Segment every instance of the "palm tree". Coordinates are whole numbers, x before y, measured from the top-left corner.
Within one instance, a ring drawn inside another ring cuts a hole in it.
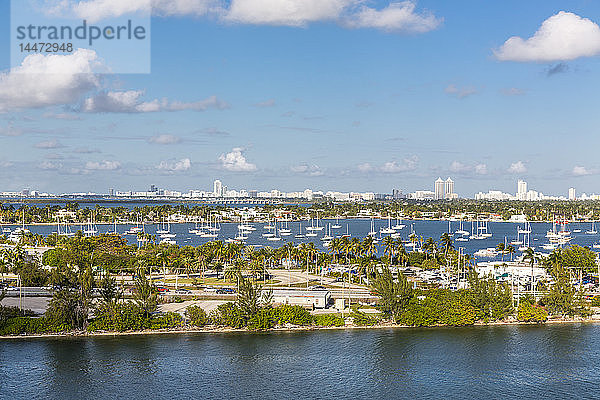
[[[506,250],[505,244],[502,242],[501,242],[496,246],[496,250],[501,253],[501,262],[503,262],[503,257]]]
[[[384,254],[387,254],[389,258],[389,264],[391,267],[392,260],[395,254],[396,248],[396,243],[394,239],[390,236],[386,236],[383,240],[384,250]]]
[[[513,256],[515,252],[515,250],[514,246],[510,245],[508,245],[505,250],[511,257],[511,261],[513,260]]]
[[[531,267],[531,290],[533,294],[534,288],[534,264],[536,260],[536,258],[534,250],[530,247],[525,250],[525,251],[523,255],[523,261],[528,260]]]

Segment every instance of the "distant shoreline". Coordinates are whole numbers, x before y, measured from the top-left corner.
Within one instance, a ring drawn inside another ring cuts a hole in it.
[[[600,324],[600,319],[552,319],[543,323],[510,321],[501,321],[489,323],[485,323],[479,322],[472,325],[459,326],[443,325],[437,325],[426,327],[421,327],[393,324],[383,324],[368,326],[359,326],[351,325],[336,327],[319,327],[311,326],[307,327],[299,326],[275,328],[263,331],[253,331],[246,329],[240,329],[220,327],[211,327],[204,329],[199,328],[134,331],[118,332],[76,332],[48,334],[0,336],[0,340],[47,339],[47,338],[68,339],[119,337],[124,337],[158,335],[205,334],[226,334],[230,333],[257,334],[292,332],[327,331],[356,330],[373,330],[392,329],[396,330],[405,329],[426,329],[449,328],[457,329],[477,327],[526,326],[535,326],[542,327],[547,325],[596,324]]]

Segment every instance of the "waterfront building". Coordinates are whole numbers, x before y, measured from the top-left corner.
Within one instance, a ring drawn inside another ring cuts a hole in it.
[[[222,197],[223,195],[223,185],[221,181],[219,180],[215,180],[213,186],[214,189],[213,192],[216,198],[217,197]]]
[[[437,200],[441,200],[445,198],[445,181],[440,178],[438,178],[434,183],[434,199]]]
[[[517,200],[527,200],[527,184],[528,183],[523,180],[519,180],[518,182],[517,195],[516,193]]]

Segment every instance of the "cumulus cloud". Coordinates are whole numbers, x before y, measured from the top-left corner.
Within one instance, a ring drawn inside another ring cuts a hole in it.
[[[582,57],[590,57],[600,54],[600,27],[590,19],[584,18],[569,12],[562,11],[544,21],[541,26],[533,36],[527,39],[515,36],[511,37],[498,49],[494,50],[495,57],[501,61],[532,62],[549,62],[573,60]]]
[[[488,172],[486,164],[476,164],[474,168],[474,172],[479,175],[487,175]]]
[[[591,175],[595,172],[591,170],[590,170],[583,166],[575,166],[572,171],[572,175],[577,176],[584,176]]]
[[[169,134],[163,134],[159,135],[155,135],[147,140],[151,143],[165,145],[176,144],[181,142],[181,139],[179,137]]]
[[[387,162],[380,168],[380,171],[386,173],[395,173],[412,171],[417,168],[418,159],[415,155],[411,157],[407,158],[400,162],[395,161]]]
[[[350,27],[359,28],[375,28],[387,31],[410,33],[423,33],[431,31],[435,29],[441,24],[442,20],[429,13],[424,13],[420,14],[416,12],[416,3],[413,1],[404,1],[402,2],[392,3],[383,9],[379,10],[364,6],[355,14],[348,19],[347,23]]]
[[[171,172],[179,172],[186,171],[190,169],[192,165],[191,160],[188,158],[178,160],[174,161],[163,161],[156,167],[160,170]]]
[[[38,168],[42,170],[58,170],[62,168],[62,164],[60,163],[52,162],[48,161],[44,161],[38,165]]]
[[[454,84],[450,84],[445,88],[445,92],[450,95],[454,96],[460,99],[462,99],[475,94],[477,93],[477,89],[471,86],[462,87],[458,87]]]
[[[528,171],[525,165],[522,161],[518,161],[516,162],[511,164],[508,170],[509,173],[518,174],[524,173]]]
[[[223,16],[225,20],[242,23],[253,24],[283,25],[292,26],[304,26],[311,22],[337,19],[345,9],[353,3],[353,0],[232,0],[229,8]]]
[[[121,168],[121,163],[116,161],[111,161],[103,160],[105,161],[97,162],[87,162],[85,165],[85,169],[91,171],[111,171],[116,170]]]
[[[57,105],[71,104],[76,102],[86,93],[100,86],[99,78],[93,73],[96,67],[100,64],[95,50],[79,49],[68,55],[55,55],[33,54],[26,57],[20,66],[16,67],[5,73],[0,73],[0,112],[30,108],[38,108]]]
[[[85,19],[91,22],[96,22],[103,19],[110,18],[114,18],[129,14],[140,13],[149,15],[151,13],[158,16],[179,16],[188,15],[201,16],[218,9],[216,0],[129,0],[125,1],[121,0],[88,0],[84,1],[70,0],[54,0],[48,7],[46,11],[50,14],[62,17],[66,15],[76,18]]]
[[[256,171],[257,169],[256,165],[248,162],[243,154],[244,148],[233,148],[231,152],[225,154],[221,154],[218,159],[223,169],[234,172],[249,172]]]
[[[226,2],[215,0],[91,0],[84,1],[68,0],[52,0],[47,8],[47,12],[56,16],[69,16],[94,22],[104,19],[118,17],[129,14],[140,13],[162,16],[212,16],[226,23],[237,23],[261,25],[273,25],[302,27],[314,22],[332,21],[349,28],[373,28],[391,32],[414,33],[422,33],[436,29],[443,20],[427,12],[417,12],[415,0],[409,0],[389,3],[380,10],[365,6],[358,7],[363,1],[353,0],[233,0]]]
[[[112,91],[99,93],[92,97],[86,99],[81,107],[81,111],[89,113],[138,113],[167,112],[191,110],[196,111],[204,111],[210,108],[223,109],[230,107],[227,103],[213,96],[201,101],[188,103],[180,102],[170,102],[165,99],[161,100],[143,101],[144,91],[133,90],[127,91]]]
[[[374,170],[374,167],[369,163],[358,164],[357,169],[361,172],[370,172]]]
[[[61,143],[54,139],[50,140],[44,141],[42,141],[35,144],[35,147],[39,149],[55,149],[64,147]]]
[[[486,164],[480,163],[472,165],[465,164],[455,160],[450,165],[449,170],[454,173],[459,174],[467,174],[486,175],[488,172]]]
[[[301,165],[292,166],[291,168],[290,168],[292,172],[301,174],[305,174],[311,176],[320,176],[324,175],[324,173],[318,165],[299,164]]]

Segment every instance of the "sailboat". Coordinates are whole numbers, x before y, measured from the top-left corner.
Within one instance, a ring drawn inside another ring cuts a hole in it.
[[[399,218],[398,218],[395,225],[391,228],[395,230],[400,230],[404,228],[405,226]]]
[[[300,238],[304,238],[307,237],[303,234],[302,233],[302,224],[303,223],[299,222],[299,232],[296,236],[295,234],[295,238],[302,239]]]
[[[349,238],[351,236],[349,232],[349,224],[347,224],[346,234],[345,234],[340,237],[345,238]]]
[[[277,235],[277,224],[275,221],[274,231],[274,235],[270,237],[267,237],[267,240],[270,241],[280,241],[281,239],[281,237]]]
[[[598,231],[596,229],[595,224],[596,223],[592,222],[591,229],[585,232],[587,233],[585,234],[594,235],[598,234]]]
[[[291,231],[288,226],[288,222],[287,219],[280,223],[281,225],[280,229],[279,230],[281,236],[287,236],[291,235]]]
[[[334,238],[331,235],[331,226],[332,225],[328,224],[328,233],[326,230],[326,234],[320,239],[323,241],[330,241]]]
[[[381,234],[391,234],[395,233],[395,230],[392,228],[391,223],[391,217],[388,216],[388,226],[387,228],[383,228],[380,230]]]
[[[375,236],[377,233],[374,228],[374,220],[375,219],[371,218],[371,225],[370,232],[367,234],[370,236]]]
[[[330,227],[333,229],[340,229],[342,227],[339,223],[339,217],[340,216],[336,217],[336,223]]]
[[[462,218],[459,222],[459,228],[455,233],[459,235],[468,236],[469,234],[469,232],[463,229],[463,222]]]

